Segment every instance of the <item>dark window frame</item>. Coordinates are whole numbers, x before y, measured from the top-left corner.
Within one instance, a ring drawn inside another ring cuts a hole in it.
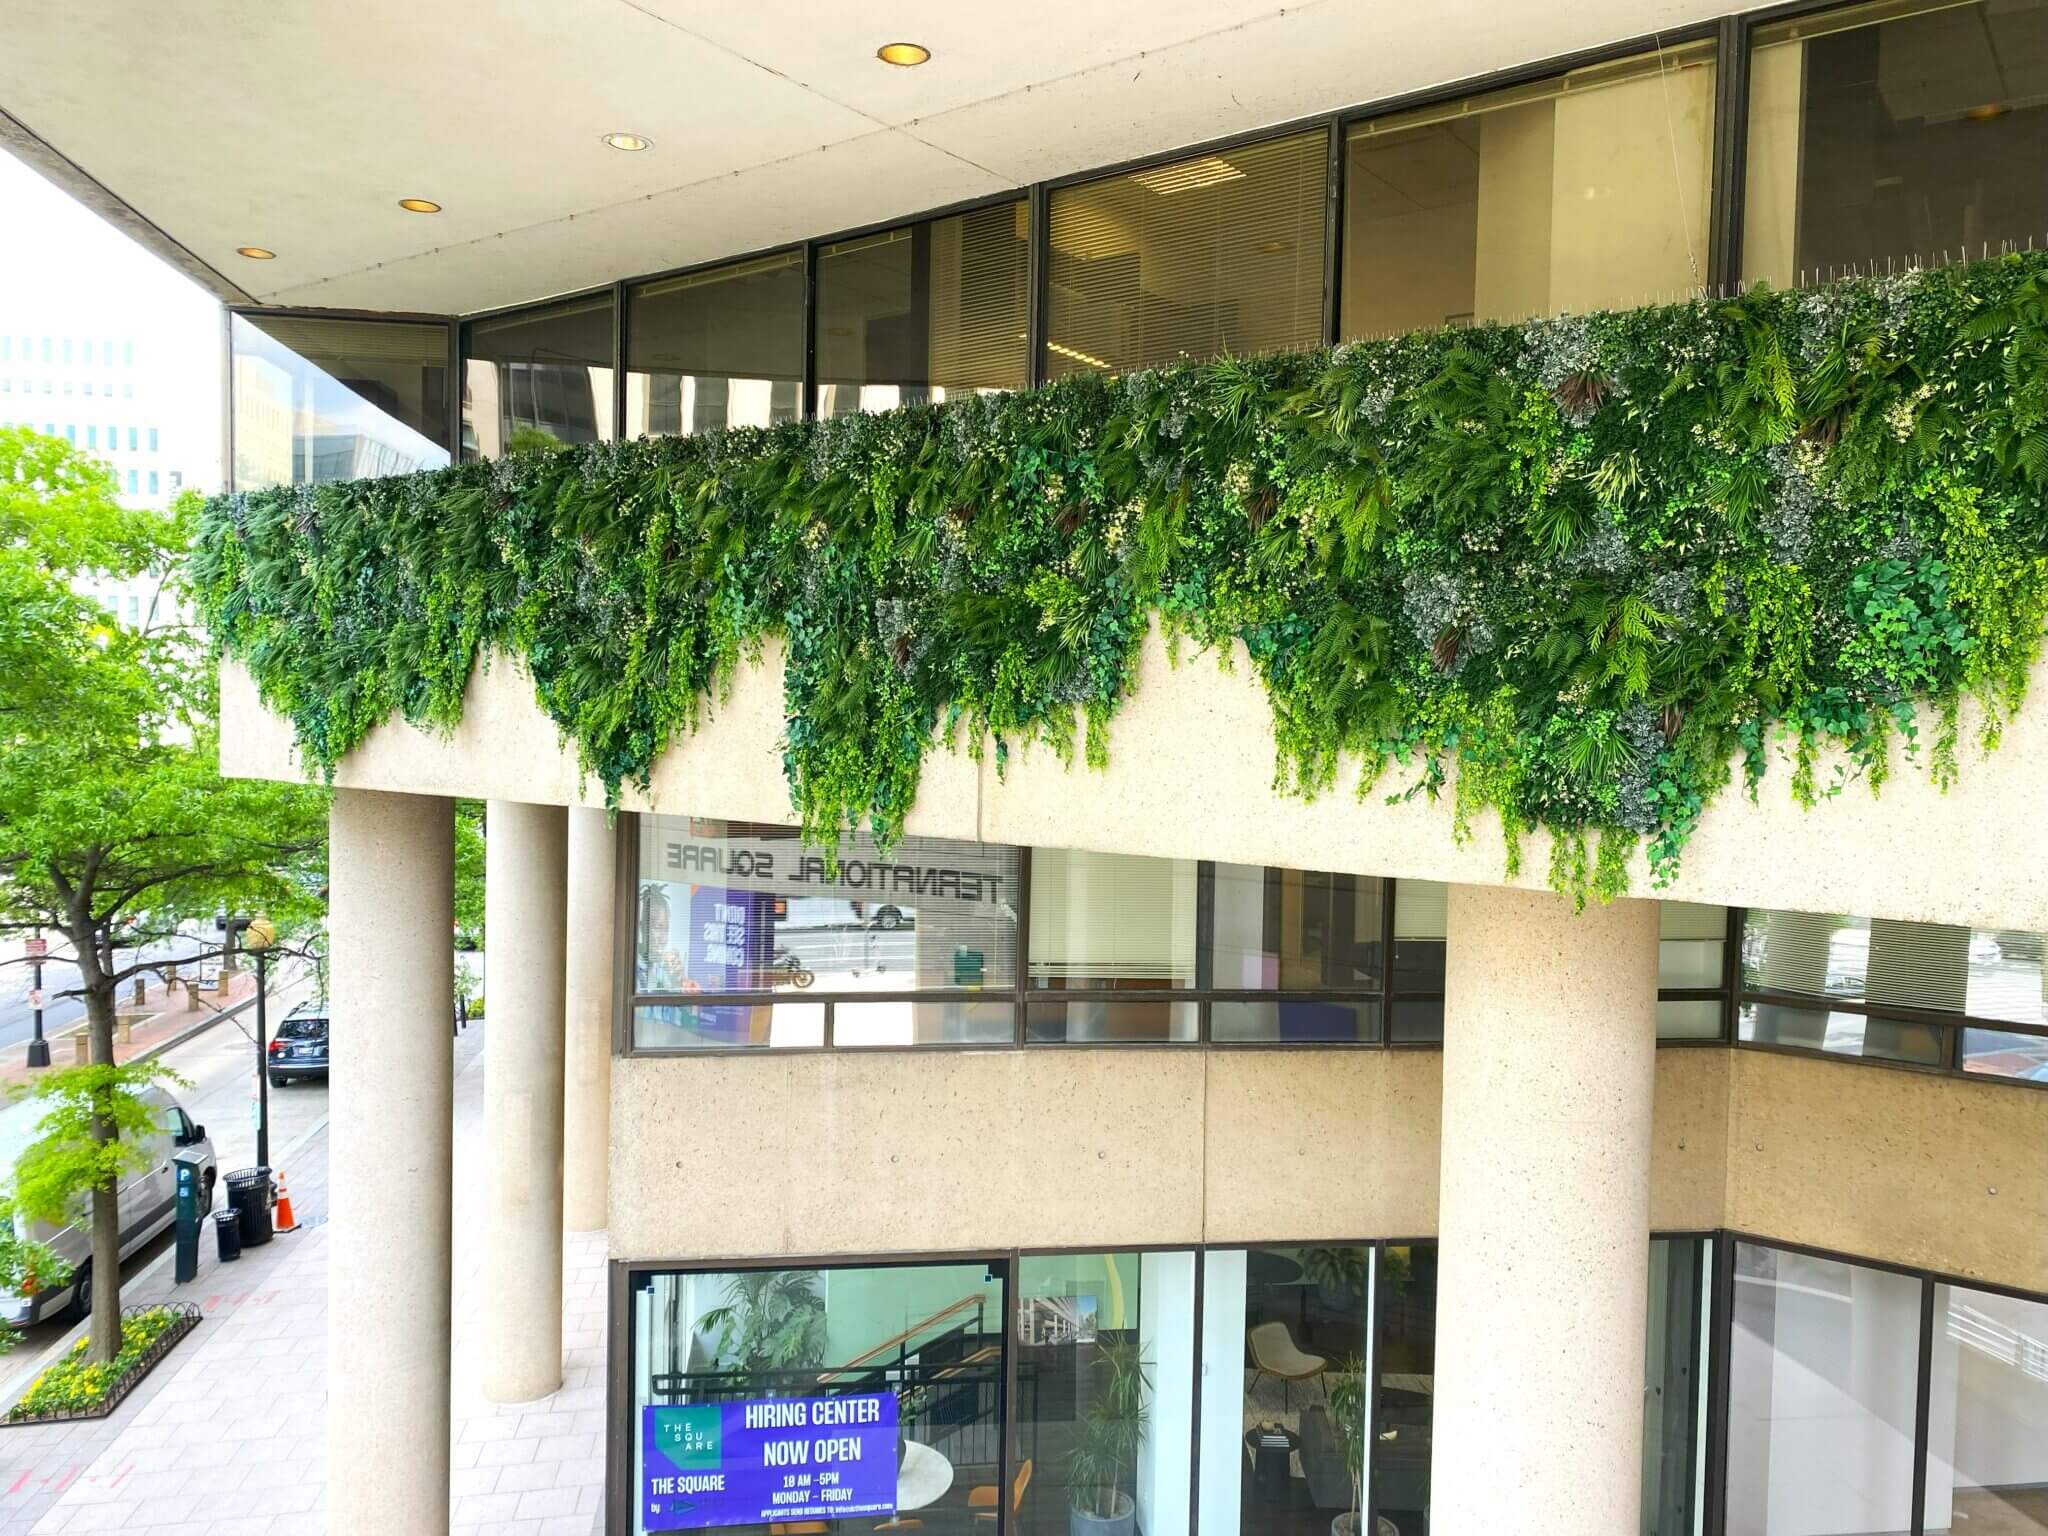
[[[1441,1039],[1392,1040],[1392,1017],[1399,1003],[1443,1003],[1442,988],[1405,989],[1396,985],[1393,963],[1396,881],[1390,876],[1352,876],[1380,882],[1381,985],[1371,988],[1056,988],[1031,986],[1029,950],[1033,849],[1020,845],[1018,852],[1017,961],[1013,985],[980,989],[943,988],[876,991],[827,990],[646,993],[633,989],[635,925],[622,919],[614,924],[614,1055],[668,1059],[694,1059],[722,1056],[779,1058],[828,1052],[875,1054],[1012,1050],[1181,1050],[1211,1046],[1229,1050],[1442,1050]],[[819,1045],[646,1047],[633,1043],[633,1016],[640,1007],[782,1006],[823,1006],[823,1036]],[[999,1040],[840,1046],[834,1037],[837,1007],[878,1002],[1008,1004],[1013,1012],[1010,1037]],[[1378,1037],[1371,1040],[1214,1040],[1211,1034],[1211,1006],[1218,1002],[1278,1003],[1286,1001],[1374,1004],[1378,1011]],[[1031,1039],[1027,1028],[1031,1005],[1066,1002],[1174,1002],[1198,1007],[1198,1031],[1193,1039],[1076,1040]],[[626,915],[637,909],[641,813],[621,812],[618,819],[615,912]],[[1197,965],[1207,969],[1205,914],[1213,913],[1214,861],[1197,861]]]

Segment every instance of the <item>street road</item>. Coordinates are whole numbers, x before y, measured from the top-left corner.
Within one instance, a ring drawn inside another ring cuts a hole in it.
[[[215,1195],[215,1209],[226,1206],[225,1175],[256,1164],[254,1009],[217,1024],[157,1058],[191,1085],[166,1084],[169,1092],[206,1131],[216,1151],[221,1180]],[[270,1146],[274,1162],[326,1117],[328,1092],[324,1082],[270,1090]],[[48,1320],[22,1333],[14,1361],[33,1359],[65,1333],[67,1324]],[[307,991],[303,979],[272,990],[266,1011],[271,1029]],[[173,1233],[168,1229],[124,1264],[124,1275],[132,1276],[173,1246]],[[202,1229],[202,1242],[213,1242],[212,1231]]]

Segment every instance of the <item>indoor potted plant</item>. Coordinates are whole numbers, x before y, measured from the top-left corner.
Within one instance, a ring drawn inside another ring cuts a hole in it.
[[[1326,1377],[1329,1411],[1337,1444],[1345,1460],[1351,1487],[1351,1508],[1331,1521],[1331,1536],[1359,1536],[1362,1520],[1363,1466],[1367,1404],[1367,1388],[1362,1359],[1354,1355]]]
[[[1135,1341],[1114,1338],[1098,1345],[1096,1391],[1068,1460],[1071,1536],[1135,1536],[1135,1499],[1124,1487],[1126,1474],[1134,1470],[1148,1424],[1150,1384]]]

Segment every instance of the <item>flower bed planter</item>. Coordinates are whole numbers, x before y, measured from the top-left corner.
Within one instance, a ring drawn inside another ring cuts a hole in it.
[[[62,1393],[62,1378],[52,1383],[57,1373],[82,1376],[91,1369],[77,1359],[88,1343],[83,1338],[62,1359],[40,1372],[20,1402],[11,1407],[0,1425],[43,1424],[108,1417],[178,1342],[200,1324],[201,1312],[189,1302],[170,1305],[124,1309],[124,1350],[110,1366],[98,1368],[108,1373],[108,1381],[89,1402],[85,1400],[93,1387],[82,1380],[72,1396],[75,1406],[25,1410],[25,1405],[41,1391],[54,1398]],[[165,1325],[132,1354],[125,1340],[135,1332],[153,1329],[158,1319],[166,1319]]]

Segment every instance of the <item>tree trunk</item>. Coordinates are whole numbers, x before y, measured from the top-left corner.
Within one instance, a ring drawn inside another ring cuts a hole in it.
[[[109,1363],[119,1354],[122,1341],[120,1309],[120,1232],[117,1176],[93,1190],[91,1201],[92,1243],[88,1360]],[[114,1065],[115,984],[102,960],[88,913],[77,913],[69,936],[78,961],[86,1008],[91,1064]],[[105,1142],[113,1139],[117,1131],[110,1120],[96,1114],[93,1125],[94,1141]]]

